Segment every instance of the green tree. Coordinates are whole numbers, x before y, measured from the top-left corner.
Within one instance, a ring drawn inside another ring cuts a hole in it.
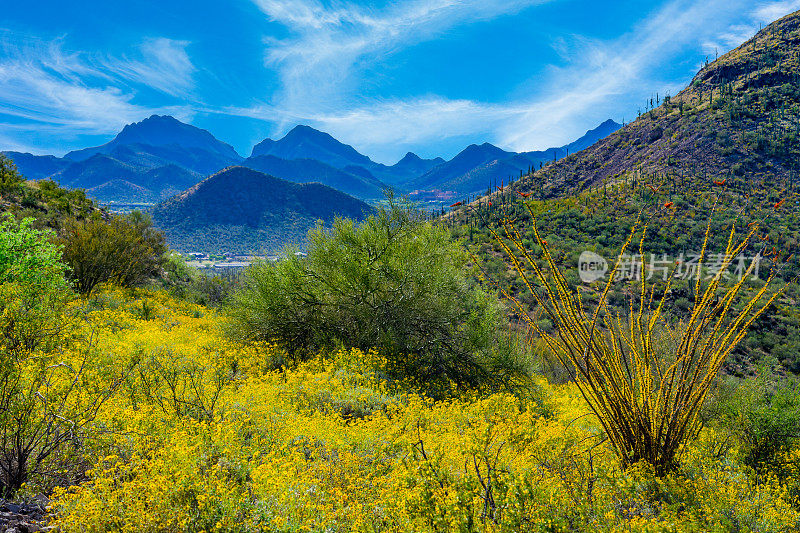
[[[115,215],[106,220],[99,218],[91,218],[82,220],[72,219],[65,221],[58,241],[63,247],[64,260],[71,267],[71,275],[79,292],[84,295],[89,295],[101,283],[112,282],[127,287],[137,286],[158,275],[164,262],[167,249],[163,235],[154,229],[150,217],[138,212],[127,215]]]
[[[390,358],[392,377],[411,379],[433,394],[442,394],[450,386],[506,385],[525,373],[509,343],[497,342],[504,337],[502,311],[498,300],[468,281],[466,266],[470,258],[448,235],[446,230],[423,220],[409,205],[390,199],[389,205],[359,225],[350,220],[337,219],[329,231],[320,226],[309,232],[307,257],[291,253],[276,263],[261,262],[249,267],[228,309],[232,319],[231,332],[236,338],[251,342],[278,342],[291,353],[302,357],[323,348],[341,345],[365,350],[375,349]]]
[[[770,473],[785,478],[796,472],[799,465],[790,453],[800,440],[800,383],[795,375],[783,375],[783,369],[766,360],[760,364],[756,375],[740,381],[730,378],[720,386],[713,403],[706,408],[710,416],[739,441],[743,462],[761,474]]]
[[[13,161],[4,155],[0,153],[0,196],[4,196],[10,194],[19,194],[24,181],[22,177],[19,173]]]

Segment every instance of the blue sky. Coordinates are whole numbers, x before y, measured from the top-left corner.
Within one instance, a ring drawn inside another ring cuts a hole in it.
[[[425,157],[451,157],[469,143],[487,141],[513,151],[540,149],[568,143],[607,118],[629,120],[652,94],[677,93],[692,77],[706,56],[733,48],[752,36],[759,26],[800,8],[800,0],[690,0],[597,2],[590,0],[386,0],[374,2],[317,0],[106,0],[6,2],[0,22],[0,148],[61,155],[68,150],[107,142],[124,125],[155,113],[171,115],[206,129],[247,156],[254,144],[266,137],[278,138],[299,122],[324,130],[378,161],[392,163],[411,150]]]

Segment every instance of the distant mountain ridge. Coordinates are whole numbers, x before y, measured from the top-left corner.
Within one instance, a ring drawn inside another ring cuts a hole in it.
[[[585,134],[575,141],[564,146],[567,151],[567,155],[586,149],[620,129],[622,125],[610,119],[608,119],[595,128],[587,131]],[[527,153],[531,154],[532,152]]]
[[[21,174],[29,179],[38,180],[47,178],[69,165],[69,161],[50,155],[41,156],[25,153],[13,151],[1,152],[14,162]]]
[[[407,175],[406,179],[413,176],[419,176],[427,172],[433,168],[445,162],[443,158],[439,157],[432,159],[423,159],[412,152],[408,152],[403,158],[390,168],[399,176]]]
[[[111,155],[124,162],[132,162],[142,166],[162,166],[157,163],[164,160],[181,163],[185,168],[202,174],[218,170],[220,165],[226,166],[244,159],[231,146],[215,138],[210,132],[184,123],[170,116],[154,115],[137,123],[126,125],[114,139],[104,145],[73,151],[66,154],[63,159],[74,161],[83,161],[97,154]],[[152,164],[148,164],[148,157],[155,159]]]
[[[202,179],[202,175],[177,165],[170,163],[155,167],[146,167],[128,163],[103,154],[96,154],[85,160],[69,162],[61,166],[60,170],[46,177],[65,187],[73,189],[85,189],[88,195],[102,202],[155,202],[173,195],[193,185]],[[125,190],[120,195],[116,192]],[[120,189],[123,183],[128,184]]]
[[[587,132],[577,140],[565,146],[546,150],[517,153],[505,151],[488,143],[481,145],[471,145],[452,159],[437,166],[425,173],[402,184],[408,189],[435,189],[453,191],[461,195],[488,191],[493,185],[498,185],[509,178],[515,178],[547,163],[561,159],[570,154],[587,148],[619,129],[621,125],[609,119]]]
[[[347,171],[350,166],[340,170],[315,159],[296,159],[292,160],[282,159],[272,155],[261,155],[251,157],[243,161],[241,165],[285,180],[297,183],[318,182],[360,199],[375,199],[383,197],[383,191],[387,186],[378,180],[368,172],[364,172],[362,176],[357,171],[352,173]],[[362,167],[354,167],[358,170]]]
[[[86,189],[87,193],[102,202],[141,203],[157,202],[192,186],[208,175],[232,165],[241,165],[296,183],[319,182],[364,200],[382,199],[385,188],[390,187],[402,193],[413,191],[447,191],[458,196],[480,192],[505,179],[515,176],[589,146],[620,127],[610,119],[569,145],[538,152],[513,153],[489,144],[471,145],[447,162],[443,158],[424,159],[410,152],[392,166],[378,163],[328,134],[305,125],[296,126],[279,140],[266,139],[254,146],[250,157],[244,159],[229,145],[216,139],[210,132],[181,122],[172,117],[154,115],[139,122],[125,126],[122,131],[106,144],[71,152],[62,158],[7,152],[23,174],[33,179],[51,178],[65,187]]]
[[[330,135],[305,125],[298,125],[288,132],[282,139],[275,141],[267,138],[253,147],[251,157],[270,155],[283,159],[291,160],[300,159],[315,159],[337,168],[343,168],[349,165],[368,167],[373,163],[368,157],[361,154],[351,146],[341,143]]]
[[[329,224],[337,215],[359,220],[371,212],[372,208],[362,201],[319,183],[292,183],[245,167],[235,166],[222,170],[183,192],[155,206],[152,211],[154,224],[165,233],[171,246],[180,251],[186,252],[199,250],[214,253],[228,252],[246,254],[277,253],[287,244],[303,244],[308,230],[320,220]]]
[[[437,166],[420,176],[404,183],[407,188],[420,189],[439,189],[456,190],[460,192],[473,192],[480,189],[474,189],[472,185],[467,185],[468,191],[458,179],[476,168],[493,161],[508,159],[514,155],[488,143],[485,143],[479,146],[474,144],[469,146],[452,159]],[[486,183],[481,183],[480,188],[486,187]]]
[[[181,122],[172,117],[154,115],[139,122],[125,126],[115,138],[103,145],[70,152],[60,158],[11,152],[7,154],[17,165],[22,174],[33,179],[52,179],[62,186],[74,189],[85,189],[89,195],[103,202],[157,202],[196,184],[204,175],[243,161],[231,146],[218,140],[209,132]]]
[[[330,166],[369,179],[376,179],[386,185],[396,187],[403,181],[426,171],[443,162],[441,158],[426,160],[410,152],[394,165],[389,166],[374,162],[351,146],[340,142],[330,135],[305,125],[297,125],[279,140],[266,139],[257,144],[252,151],[251,158],[268,155],[287,160],[316,160]]]

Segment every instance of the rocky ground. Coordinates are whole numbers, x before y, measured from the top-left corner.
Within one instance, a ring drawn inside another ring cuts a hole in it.
[[[29,533],[55,531],[54,528],[47,526],[46,506],[48,502],[43,498],[29,501],[30,502],[8,502],[0,500],[0,533]]]

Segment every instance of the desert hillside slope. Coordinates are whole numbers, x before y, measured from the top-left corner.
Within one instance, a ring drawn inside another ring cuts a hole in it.
[[[674,96],[662,95],[649,102],[638,118],[594,145],[532,174],[515,185],[522,191],[538,190],[545,183],[550,195],[613,181],[626,172],[663,173],[678,176],[704,176],[706,183],[723,179],[741,183],[749,180],[787,185],[797,180],[800,161],[800,12],[795,12],[767,26],[744,44],[703,67],[686,88]]]

